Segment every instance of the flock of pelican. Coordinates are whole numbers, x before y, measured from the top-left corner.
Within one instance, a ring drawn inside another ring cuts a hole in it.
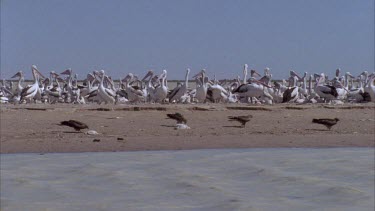
[[[102,70],[88,73],[82,84],[78,84],[77,74],[73,74],[70,68],[58,74],[52,70],[46,78],[33,64],[31,68],[33,77],[33,84],[24,85],[24,73],[20,70],[10,79],[18,79],[15,86],[12,80],[3,80],[0,89],[0,103],[52,103],[67,103],[82,104],[89,103],[110,104],[127,103],[131,104],[138,103],[204,103],[208,102],[217,103],[244,103],[263,104],[286,103],[333,103],[338,104],[346,102],[375,102],[375,72],[371,73],[365,71],[356,77],[347,71],[343,76],[340,69],[336,69],[335,78],[329,79],[325,73],[308,75],[306,71],[302,77],[294,71],[290,71],[290,78],[281,82],[272,81],[272,75],[269,68],[265,68],[263,77],[255,70],[250,70],[250,75],[248,79],[248,65],[244,64],[243,77],[238,76],[233,80],[224,80],[220,82],[215,78],[211,81],[204,69],[192,77],[196,84],[195,89],[189,87],[189,79],[190,69],[186,70],[185,79],[182,83],[178,83],[174,89],[168,90],[167,71],[163,70],[160,75],[151,70],[141,79],[131,73],[127,75],[117,83]]]

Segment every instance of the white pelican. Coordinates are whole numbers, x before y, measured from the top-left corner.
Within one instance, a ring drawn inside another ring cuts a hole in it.
[[[32,73],[34,81],[34,83],[25,87],[22,91],[21,94],[20,102],[21,104],[23,100],[30,100],[34,98],[39,91],[39,77],[45,78],[39,71],[35,65],[32,65]]]
[[[181,97],[185,95],[187,93],[188,89],[188,76],[190,72],[190,71],[189,67],[186,71],[185,79],[185,83],[181,84],[181,86],[178,86],[173,90],[172,91],[168,97],[169,98],[169,102],[173,102],[174,101],[179,102],[181,101]]]
[[[141,81],[146,83],[147,97],[147,101],[149,102],[153,102],[155,101],[154,96],[154,92],[155,88],[152,83],[152,81],[154,74],[153,70],[149,70],[142,80]]]
[[[160,82],[159,86],[158,86],[155,88],[153,96],[155,101],[160,103],[164,101],[166,98],[168,94],[168,89],[166,77],[167,77],[167,70],[163,70],[163,72],[158,78]]]
[[[364,91],[370,95],[371,101],[371,102],[375,102],[375,83],[374,85],[375,81],[375,73],[373,73],[369,75],[369,81],[368,79],[367,83],[364,88]]]
[[[24,79],[24,75],[23,71],[20,71],[18,72],[13,76],[10,78],[14,78],[18,77],[18,81],[16,91],[15,89],[15,94],[19,95],[23,89],[22,82],[23,84]]]
[[[324,82],[326,78],[324,73],[322,73],[317,79],[317,81],[314,89],[317,94],[322,98],[323,98],[327,101],[337,99],[338,95],[338,94],[335,87],[330,85],[324,85]]]
[[[67,75],[65,87],[64,85],[63,90],[66,94],[65,97],[65,99],[64,99],[66,103],[71,103],[71,98],[73,93],[72,92],[73,87],[72,86],[72,70],[73,69],[69,68],[68,69],[64,71],[61,73],[59,74],[63,75]]]
[[[194,96],[197,101],[200,102],[205,102],[207,96],[208,84],[207,86],[208,81],[208,77],[205,76],[205,69],[202,69],[198,74],[193,77],[194,78],[196,78],[197,82],[197,84],[196,91]]]
[[[133,87],[129,84],[134,80],[135,76],[131,73],[129,73],[122,81],[124,82],[125,90],[127,94],[129,102],[134,103],[145,100],[144,99],[144,93],[139,89],[136,88],[138,87]]]
[[[246,99],[250,97],[252,103],[253,101],[252,97],[259,97],[261,96],[266,97],[272,100],[274,98],[266,91],[265,91],[264,87],[266,87],[271,88],[268,85],[260,81],[255,79],[254,75],[256,74],[259,75],[255,70],[252,70],[251,73],[251,78],[247,81],[250,83],[240,85],[237,89],[233,90],[232,94],[233,93],[237,93],[240,97],[245,97]]]
[[[283,99],[282,103],[287,103],[296,102],[299,96],[299,87],[297,86],[297,82],[300,78],[301,79],[294,71],[289,71],[291,72],[291,76],[289,79],[290,88],[289,86],[288,89],[284,91],[283,95]]]
[[[104,81],[106,78],[105,72],[106,71],[102,70],[100,72],[101,75],[100,84],[98,88],[98,94],[103,102],[106,104],[109,103],[114,104],[115,102],[115,96],[114,98],[113,94],[108,88],[104,87]]]

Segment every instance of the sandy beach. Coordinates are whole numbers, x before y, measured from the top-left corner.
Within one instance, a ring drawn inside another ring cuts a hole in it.
[[[144,150],[169,150],[192,149],[228,148],[279,147],[374,147],[375,117],[374,104],[332,106],[324,105],[291,105],[257,106],[225,104],[187,105],[118,105],[114,106],[98,105],[37,105],[7,105],[1,107],[1,153],[19,153],[32,152],[36,153],[67,152],[129,151]],[[88,123],[90,130],[98,131],[99,135],[88,135],[83,132],[77,132],[71,128],[59,125],[60,121],[73,119]],[[166,113],[180,112],[187,117],[190,130],[175,130],[175,121],[166,118]],[[323,125],[311,124],[312,118],[333,118],[337,117],[341,120],[329,131]],[[248,114],[254,115],[252,119],[244,128],[240,128],[238,122],[228,122],[227,115],[246,115]]]

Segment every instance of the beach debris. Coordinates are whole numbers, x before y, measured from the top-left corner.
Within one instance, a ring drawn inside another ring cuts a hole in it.
[[[77,131],[80,131],[82,129],[88,129],[88,127],[85,123],[75,120],[71,120],[67,121],[64,121],[60,122],[60,125],[64,126],[68,126],[73,128]]]
[[[93,142],[100,142],[100,139],[94,139]]]
[[[245,127],[246,123],[250,121],[250,119],[254,116],[250,115],[245,115],[247,116],[228,116],[229,121],[237,121],[241,123],[243,128]]]
[[[124,140],[124,138],[118,137],[117,140]]]
[[[177,112],[174,114],[167,114],[168,118],[169,119],[173,119],[177,121],[177,124],[186,124],[187,122],[186,118],[181,114]]]
[[[188,125],[184,124],[176,124],[175,130],[176,128],[176,130],[183,129],[191,129]]]
[[[327,118],[323,119],[313,119],[312,122],[315,123],[325,125],[327,128],[328,129],[330,130],[332,126],[336,125],[339,120],[338,118],[331,119]]]
[[[93,130],[90,130],[85,133],[88,135],[98,135],[99,133],[97,131]]]

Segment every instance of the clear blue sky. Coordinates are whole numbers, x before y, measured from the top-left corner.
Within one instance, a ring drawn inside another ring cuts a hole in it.
[[[35,63],[44,74],[52,70],[59,72],[70,67],[82,78],[90,71],[97,69],[104,69],[115,78],[124,77],[129,71],[142,76],[149,68],[161,73],[162,68],[168,69],[168,79],[183,79],[187,67],[191,68],[194,73],[205,67],[210,74],[216,73],[218,78],[232,78],[242,74],[243,64],[248,63],[250,69],[258,69],[262,74],[265,67],[270,67],[275,78],[287,78],[290,69],[300,72],[329,72],[331,76],[337,68],[357,74],[364,70],[374,71],[374,0],[149,0],[1,0],[1,77],[9,77],[19,70],[26,72],[27,78],[31,78],[31,65]]]

